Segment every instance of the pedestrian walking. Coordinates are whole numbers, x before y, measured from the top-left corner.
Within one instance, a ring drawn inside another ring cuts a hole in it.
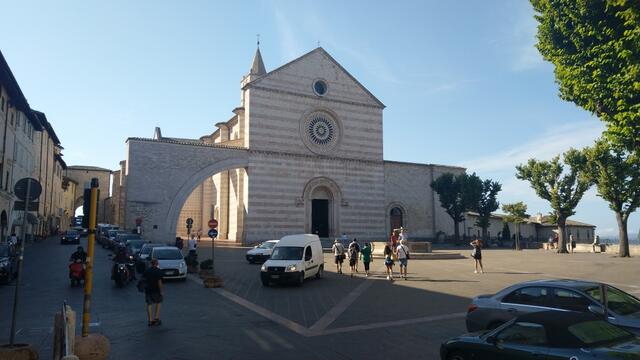
[[[475,262],[475,268],[474,273],[478,273],[478,265],[480,268],[480,273],[484,273],[483,269],[482,260],[482,242],[481,240],[476,238],[476,239],[471,242],[470,244],[473,248],[471,255]]]
[[[372,251],[371,244],[369,243],[365,243],[360,253],[360,257],[364,265],[365,274],[366,278],[370,276],[370,264],[372,261]]]
[[[550,235],[548,239],[547,250],[549,250],[553,249],[554,237],[553,235]]]
[[[144,272],[141,281],[143,285],[145,294],[145,300],[147,308],[148,326],[154,326],[161,325],[160,314],[160,310],[163,299],[162,271],[158,268],[158,259],[151,259],[151,267]]]
[[[359,272],[358,270],[359,256],[361,249],[358,243],[356,238],[354,238],[352,242],[349,245],[349,251],[350,253],[352,248],[353,248],[355,252],[355,271],[356,273]]]
[[[335,262],[336,266],[336,270],[338,274],[342,274],[342,264],[344,260],[344,254],[345,250],[344,247],[341,242],[337,239],[336,238],[332,247],[332,250],[334,254]]]
[[[576,242],[574,237],[573,234],[570,233],[569,236],[569,243],[570,253],[573,253],[575,248],[576,248]]]
[[[358,252],[355,247],[350,245],[348,249],[349,260],[349,264],[351,272],[350,271],[350,276],[353,277],[355,271],[357,273],[356,266],[358,256]]]
[[[398,240],[398,235],[396,230],[392,230],[392,232],[390,238],[391,247],[393,250],[397,246]]]
[[[400,276],[407,280],[407,269],[408,261],[410,257],[409,252],[409,248],[407,245],[407,240],[403,239],[400,243],[396,249],[396,255],[400,264]]]
[[[385,247],[383,253],[385,257],[385,261],[384,261],[387,273],[387,280],[389,280],[393,281],[393,268],[394,264],[393,255],[393,251],[389,245],[385,245]]]
[[[596,235],[592,244],[592,249],[594,253],[596,252],[596,248],[599,248],[600,246],[599,236],[597,235]]]
[[[195,257],[197,256],[196,251],[197,245],[197,241],[194,235],[192,235],[190,239],[188,241],[188,249],[189,253],[188,256],[196,258]]]

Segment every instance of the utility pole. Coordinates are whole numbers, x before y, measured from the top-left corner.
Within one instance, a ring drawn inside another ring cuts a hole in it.
[[[25,207],[23,213],[23,221],[21,235],[20,253],[19,254],[18,275],[16,280],[12,318],[10,340],[10,345],[13,345],[15,340],[15,332],[17,312],[19,297],[20,279],[21,281],[23,266],[26,231],[27,218],[29,206],[31,189],[31,181],[27,181],[26,186],[26,196],[24,201]]]
[[[90,206],[88,226],[88,254],[87,258],[85,279],[83,308],[82,325],[82,337],[87,337],[89,333],[90,309],[93,283],[93,269],[95,245],[97,214],[98,191],[99,183],[98,178],[91,178],[90,197]]]

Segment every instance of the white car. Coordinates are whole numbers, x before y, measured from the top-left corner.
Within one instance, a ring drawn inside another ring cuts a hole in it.
[[[318,236],[314,234],[285,235],[276,245],[273,249],[270,259],[265,262],[261,268],[261,279],[263,286],[269,286],[271,282],[293,282],[300,287],[306,278],[313,277],[322,278],[324,270],[324,259],[323,250]]]
[[[246,258],[249,263],[263,262],[269,259],[271,255],[272,251],[274,247],[280,240],[269,240],[264,242],[263,242],[253,248],[246,253]]]
[[[187,267],[181,251],[177,247],[169,246],[160,246],[152,248],[152,249],[150,258],[158,260],[159,269],[162,270],[163,275],[163,279],[186,279],[187,273]]]

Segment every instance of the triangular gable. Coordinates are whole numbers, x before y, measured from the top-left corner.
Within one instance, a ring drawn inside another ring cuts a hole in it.
[[[294,65],[318,53],[323,55],[336,66],[350,79],[381,108],[385,108],[385,105],[376,97],[363,85],[353,76],[339,63],[327,52],[321,47],[315,49],[283,65],[269,72],[245,85],[245,88],[258,84],[269,78],[273,75],[277,74]]]

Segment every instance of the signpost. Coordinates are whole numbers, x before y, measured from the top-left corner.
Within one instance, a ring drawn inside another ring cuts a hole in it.
[[[141,231],[141,227],[143,220],[141,217],[137,217],[135,220],[137,233],[139,234],[143,233]]]
[[[30,208],[30,202],[38,199],[42,191],[42,187],[38,181],[32,178],[22,178],[14,185],[14,194],[20,199],[24,201],[24,209],[23,222],[21,232],[20,248],[18,262],[18,273],[16,281],[14,297],[10,338],[10,345],[14,345],[17,309],[19,298],[19,291],[24,259],[24,251],[26,239],[26,231],[28,212]]]
[[[210,229],[208,233],[208,235],[211,239],[211,249],[212,271],[212,275],[215,275],[215,260],[214,262],[215,248],[214,239],[218,236],[218,232],[216,229],[218,225],[218,221],[215,219],[210,219],[208,223],[208,225]]]

